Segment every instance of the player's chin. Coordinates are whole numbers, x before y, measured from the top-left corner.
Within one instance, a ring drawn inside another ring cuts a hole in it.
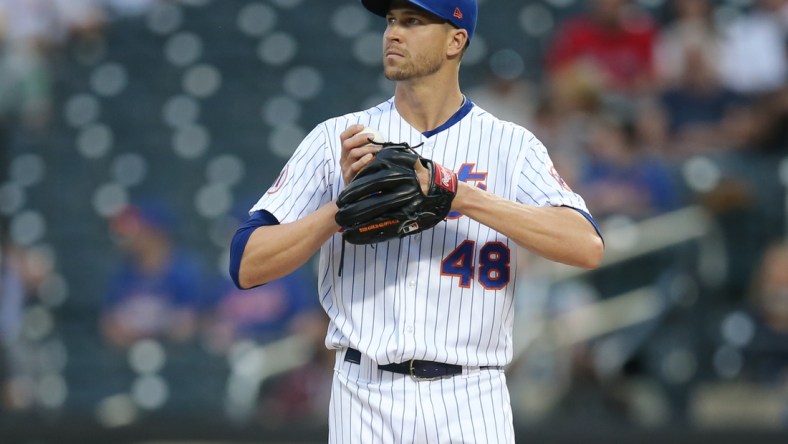
[[[384,75],[388,80],[393,81],[402,81],[407,80],[412,77],[409,72],[398,67],[392,66],[394,64],[384,62]]]

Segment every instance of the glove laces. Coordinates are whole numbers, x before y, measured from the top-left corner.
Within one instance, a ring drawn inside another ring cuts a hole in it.
[[[367,139],[371,142],[369,143],[380,146],[384,149],[391,147],[402,147],[411,151],[415,154],[420,155],[414,149],[419,148],[425,144],[422,142],[417,145],[411,147],[408,143],[404,142],[394,143],[396,142],[376,142],[371,139]]]

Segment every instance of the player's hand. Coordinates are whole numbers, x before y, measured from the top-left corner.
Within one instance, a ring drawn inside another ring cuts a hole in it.
[[[355,124],[350,126],[340,134],[340,138],[342,145],[342,151],[340,161],[340,165],[344,182],[347,185],[367,164],[373,160],[374,156],[381,148],[379,145],[374,145],[369,142],[370,135],[362,132],[365,127],[359,124]]]
[[[384,143],[383,148],[374,155],[369,163],[339,194],[336,201],[338,210],[335,215],[335,222],[343,228],[342,235],[344,241],[357,245],[377,243],[414,234],[431,228],[444,221],[448,214],[457,190],[457,175],[451,170],[423,157],[406,143]]]
[[[421,161],[416,161],[414,167],[414,169],[417,175],[421,188],[422,193],[426,195],[429,193],[430,179],[430,170],[421,163]]]

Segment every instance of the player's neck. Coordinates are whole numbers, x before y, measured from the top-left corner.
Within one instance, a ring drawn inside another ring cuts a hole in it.
[[[398,82],[395,91],[395,104],[398,112],[404,120],[420,132],[430,131],[445,123],[462,105],[464,99],[457,82],[452,83],[448,82]]]

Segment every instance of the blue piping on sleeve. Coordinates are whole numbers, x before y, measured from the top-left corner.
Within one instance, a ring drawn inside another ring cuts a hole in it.
[[[564,205],[565,207],[570,208],[578,212],[590,222],[596,231],[603,243],[604,244],[605,242],[600,229],[593,217],[587,212],[573,207]]]
[[[229,274],[233,282],[237,288],[242,289],[239,280],[239,276],[241,261],[245,248],[250,237],[257,227],[263,226],[278,225],[279,221],[270,213],[264,210],[260,210],[254,212],[245,223],[240,226],[235,233],[231,242],[230,249]]]

